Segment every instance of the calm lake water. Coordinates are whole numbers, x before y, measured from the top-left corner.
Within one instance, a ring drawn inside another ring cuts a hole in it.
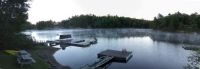
[[[69,66],[74,69],[77,69],[87,64],[91,64],[97,61],[97,53],[108,49],[117,50],[122,51],[120,50],[125,49],[132,52],[133,57],[126,63],[111,62],[109,66],[108,65],[108,69],[182,69],[190,67],[199,66],[199,62],[195,65],[191,63],[196,63],[194,58],[198,56],[199,56],[197,52],[189,50],[186,50],[182,48],[183,45],[196,44],[197,46],[200,40],[200,34],[198,33],[173,33],[156,31],[149,29],[62,29],[60,30],[31,30],[26,32],[27,34],[31,34],[33,38],[37,41],[55,40],[58,39],[58,34],[67,33],[72,34],[73,38],[82,38],[86,39],[94,37],[96,37],[98,41],[98,43],[90,46],[88,47],[83,47],[69,46],[64,49],[60,49],[55,52],[53,56],[60,64],[67,66]],[[189,58],[191,57],[195,57],[193,58]],[[55,46],[58,47],[59,49],[59,46]]]

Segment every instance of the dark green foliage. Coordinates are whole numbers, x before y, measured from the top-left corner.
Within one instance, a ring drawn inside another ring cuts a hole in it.
[[[69,28],[149,28],[149,23],[150,21],[139,19],[130,18],[126,17],[110,16],[111,15],[105,16],[97,16],[93,15],[89,14],[91,15],[87,15],[73,16],[73,17],[66,20],[61,21],[59,24],[60,27]]]
[[[56,22],[50,20],[48,21],[40,21],[36,23],[36,28],[39,29],[47,29],[54,28],[54,27],[56,23]]]
[[[20,64],[18,64],[16,60],[16,56],[15,55],[11,55],[6,53],[2,51],[0,51],[0,55],[4,57],[1,57],[0,61],[0,65],[1,69],[48,69],[48,64],[44,61],[46,60],[41,59],[35,51],[27,51],[31,53],[31,57],[33,57],[36,61],[36,63],[31,65],[25,65],[22,67],[21,68]]]
[[[74,16],[70,18],[57,23],[56,23],[52,21],[41,21],[35,26],[39,29],[52,28],[56,27],[67,28],[151,28],[159,30],[170,31],[186,31],[190,32],[195,31],[199,31],[200,29],[200,15],[199,15],[196,13],[194,13],[190,15],[178,12],[177,12],[173,14],[169,14],[166,16],[164,16],[160,14],[159,13],[157,17],[155,17],[153,21],[151,21],[140,19],[131,18],[127,17],[111,16],[110,15],[106,16],[96,16],[91,14],[87,15]]]
[[[170,15],[166,16],[165,17],[160,14],[158,15],[159,16],[154,18],[154,22],[152,26],[154,29],[169,31],[199,31],[200,27],[200,15],[199,15],[196,13],[189,15],[182,13],[178,12],[174,14],[168,14]]]
[[[1,49],[16,49],[14,50],[21,49],[30,49],[34,47],[34,45],[32,41],[32,39],[28,39],[27,36],[26,36],[22,34],[17,34],[15,35],[7,35],[3,37],[0,38],[3,39],[4,41],[1,40],[1,44],[0,42],[1,46],[2,44]]]
[[[30,46],[32,42],[26,38],[24,37],[22,36],[24,35],[18,34],[24,29],[24,25],[28,24],[28,22],[26,21],[28,17],[27,12],[27,11],[29,7],[29,6],[26,2],[29,0],[0,0],[0,49],[13,49],[26,48]]]
[[[27,30],[34,29],[36,27],[34,25],[29,22],[28,22],[24,24],[23,24],[21,28],[23,29],[21,30]]]
[[[27,11],[29,7],[28,4],[24,3],[28,1],[29,0],[0,0],[0,30],[1,32],[5,31],[9,31],[10,33],[14,33],[18,32],[22,30],[21,28],[22,28],[21,26],[26,23],[27,23],[26,21],[28,17],[27,15]]]

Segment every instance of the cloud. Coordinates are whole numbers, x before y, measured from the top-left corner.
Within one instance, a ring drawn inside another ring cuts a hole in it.
[[[198,0],[33,0],[29,13],[29,19],[27,19],[33,23],[36,23],[37,21],[46,20],[50,20],[60,21],[68,18],[74,15],[87,14],[93,14],[98,15],[100,16],[109,14],[112,15],[116,15],[129,17],[136,18],[141,18],[150,20],[154,18],[159,13],[166,15],[169,13],[173,13],[178,11],[189,14],[196,12],[200,12],[199,8],[200,6],[200,1]]]
[[[36,23],[37,21],[46,20],[52,20],[59,21],[65,19],[66,19],[70,16],[72,16],[78,14],[84,14],[84,11],[72,0],[33,0],[31,6],[31,7],[28,13],[29,13],[29,17],[28,21],[33,22],[31,23]]]

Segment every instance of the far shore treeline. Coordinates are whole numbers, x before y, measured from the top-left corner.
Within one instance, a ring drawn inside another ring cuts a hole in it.
[[[15,50],[22,49],[32,49],[39,44],[33,42],[33,40],[26,37],[30,37],[20,33],[23,31],[29,29],[40,29],[38,30],[47,29],[51,29],[64,28],[62,29],[71,28],[144,28],[160,30],[169,31],[196,31],[200,31],[200,16],[198,13],[188,14],[177,12],[173,14],[169,14],[166,16],[164,16],[160,14],[152,20],[148,20],[132,18],[128,17],[114,16],[109,15],[105,16],[97,16],[92,14],[72,16],[72,17],[62,21],[58,22],[52,21],[53,20],[45,21],[40,21],[35,25],[27,21],[28,17],[28,12],[29,6],[28,2],[30,2],[30,0],[0,0],[0,37],[1,35],[0,42],[0,50],[9,49],[17,49]]]
[[[47,29],[64,28],[149,28],[158,30],[169,31],[199,31],[200,29],[200,16],[198,13],[194,13],[189,15],[184,13],[177,12],[173,14],[169,14],[166,16],[161,15],[163,14],[158,14],[158,16],[153,18],[155,19],[153,20],[149,20],[139,19],[127,17],[113,16],[109,15],[105,16],[98,16],[91,14],[86,15],[82,15],[72,16],[71,18],[64,20],[60,22],[56,22],[51,20],[45,21],[40,21],[35,24],[37,25],[32,25],[32,29],[39,29],[39,30],[43,29]]]

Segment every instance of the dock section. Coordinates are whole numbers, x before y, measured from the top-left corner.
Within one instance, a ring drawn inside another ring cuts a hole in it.
[[[124,51],[108,50],[106,50],[101,52],[97,55],[98,57],[99,58],[100,58],[104,56],[109,56],[114,57],[113,60],[113,61],[126,62],[132,57],[132,52]]]
[[[107,56],[105,57],[104,57],[98,61],[97,61],[94,63],[90,65],[87,65],[81,68],[82,69],[102,69],[104,67],[100,67],[104,65],[113,59],[113,57],[109,57]]]
[[[99,61],[95,62],[94,63],[90,65],[86,65],[83,67],[80,68],[83,69],[103,69],[106,68],[101,66],[105,65],[110,62],[121,62],[126,63],[132,56],[132,52],[129,52],[125,50],[121,51],[111,50],[106,50],[104,51],[103,51],[97,54],[97,55],[99,59]]]
[[[115,57],[111,57],[107,56],[105,57],[98,62],[97,62],[90,66],[93,66],[95,68],[99,67],[107,63],[113,59]]]
[[[66,39],[51,41],[47,41],[47,43],[46,41],[47,45],[52,46],[60,45],[73,46],[86,47],[91,45],[92,44],[96,44],[97,43],[97,39],[95,38],[93,39],[87,39],[83,40],[79,39]]]

